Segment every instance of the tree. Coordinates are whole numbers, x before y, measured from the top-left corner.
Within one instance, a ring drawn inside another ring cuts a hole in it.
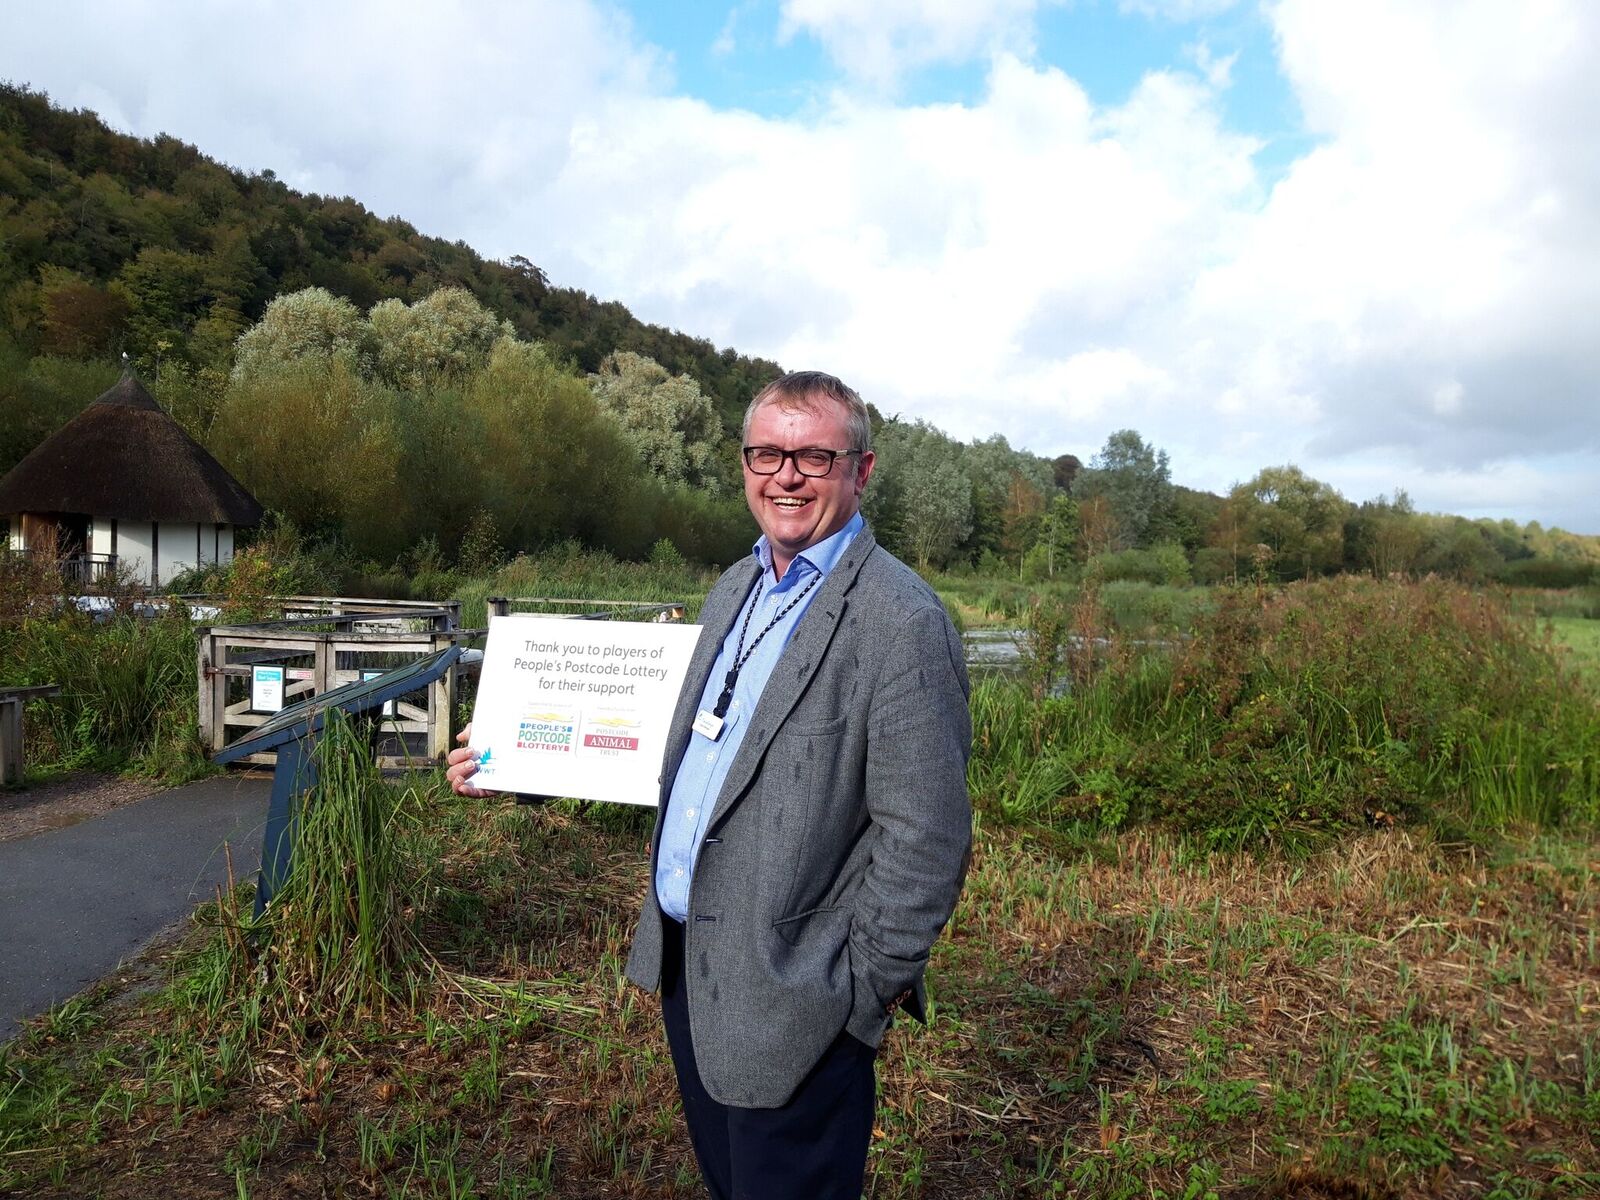
[[[1075,481],[1084,466],[1077,456],[1070,454],[1064,454],[1055,458],[1051,463],[1053,478],[1056,487],[1067,493],[1071,492]]]
[[[1343,557],[1343,527],[1349,505],[1333,486],[1309,477],[1295,465],[1265,468],[1250,481],[1235,487],[1229,496],[1237,505],[1246,537],[1270,548],[1273,562],[1280,574],[1305,576],[1337,570]]]
[[[1100,453],[1092,460],[1091,468],[1077,474],[1073,493],[1080,498],[1099,498],[1104,501],[1111,519],[1112,548],[1148,545],[1153,523],[1166,516],[1173,503],[1168,454],[1147,444],[1135,430],[1127,429],[1111,433]]]
[[[1002,514],[1001,547],[1008,557],[1020,564],[1023,555],[1039,541],[1041,521],[1048,505],[1043,491],[1018,472],[1014,472],[1008,482]]]
[[[205,262],[194,254],[148,246],[122,268],[116,285],[128,306],[127,327],[131,353],[140,358],[158,363],[164,357],[186,357],[189,332],[197,318],[205,313],[209,302],[203,283]]]
[[[919,570],[926,571],[930,564],[945,565],[952,550],[970,533],[972,518],[971,483],[954,462],[925,455],[907,464],[904,473],[904,510],[901,517],[903,533],[916,559]]]
[[[1034,548],[1043,548],[1045,552],[1046,573],[1053,577],[1057,569],[1069,561],[1080,532],[1078,505],[1065,493],[1057,493],[1049,502],[1042,515],[1039,524],[1039,535]]]
[[[1100,495],[1090,495],[1078,503],[1079,530],[1085,559],[1111,551],[1117,535],[1117,521],[1107,497]]]
[[[235,345],[234,379],[241,380],[293,364],[339,362],[360,375],[369,375],[374,357],[371,330],[354,304],[319,287],[310,287],[276,298],[268,305],[260,321],[240,336]]]
[[[48,353],[79,357],[105,355],[117,349],[121,341],[128,312],[127,302],[121,294],[97,286],[68,272],[51,272],[42,288],[43,326],[44,335],[42,348]]]
[[[600,408],[619,424],[647,467],[664,480],[703,488],[714,493],[723,490],[724,480],[718,476],[718,451],[723,428],[716,407],[688,374],[674,376],[652,359],[628,350],[608,355],[588,381]]]
[[[1393,500],[1383,495],[1363,503],[1347,517],[1343,531],[1343,552],[1345,569],[1368,571],[1380,578],[1410,572],[1415,568],[1421,552],[1424,533],[1421,520],[1416,516],[1409,497],[1403,489],[1397,491]]]
[[[485,365],[496,342],[501,338],[514,339],[514,329],[481,304],[470,292],[458,287],[444,287],[409,306],[399,299],[384,300],[372,307],[368,317],[376,347],[377,375],[397,388],[419,388],[435,375],[473,371]]]

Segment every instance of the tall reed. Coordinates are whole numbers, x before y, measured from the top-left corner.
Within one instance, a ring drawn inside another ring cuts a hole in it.
[[[407,912],[409,894],[418,882],[401,848],[408,824],[416,818],[416,792],[389,787],[377,769],[367,736],[359,724],[336,711],[331,713],[315,749],[318,783],[296,806],[292,868],[264,915],[262,958],[277,999],[296,1015],[326,1015],[380,1007],[390,998],[398,970],[418,952]]]
[[[1439,580],[1412,584],[1349,579],[1229,593],[1182,643],[1132,647],[1112,636],[1105,666],[1078,673],[1068,696],[1034,699],[1023,683],[981,679],[973,697],[975,742],[969,781],[978,800],[1006,818],[1112,828],[1140,818],[1164,821],[1224,848],[1266,842],[1303,846],[1349,826],[1411,818],[1445,819],[1465,832],[1600,821],[1600,704],[1533,631],[1498,600]]]

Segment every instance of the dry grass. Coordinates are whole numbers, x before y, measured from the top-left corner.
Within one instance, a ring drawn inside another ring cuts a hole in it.
[[[1497,858],[1433,844],[1403,830],[1380,830],[1304,862],[1193,856],[1164,836],[1134,833],[1087,854],[1036,832],[983,829],[968,890],[933,963],[931,1026],[899,1025],[884,1044],[871,1197],[1262,1195],[1280,1197],[1579,1195],[1600,1187],[1600,1019],[1600,842],[1535,841]],[[419,933],[438,966],[415,979],[408,1003],[333,1027],[199,1021],[206,954],[189,954],[164,997],[64,1010],[0,1062],[0,1193],[45,1196],[462,1196],[685,1197],[699,1195],[654,1002],[621,979],[627,936],[644,882],[644,812],[510,809],[440,800],[430,848],[437,866]]]

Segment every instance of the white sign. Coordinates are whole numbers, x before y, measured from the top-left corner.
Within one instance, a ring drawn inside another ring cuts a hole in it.
[[[397,701],[392,699],[385,702],[382,709],[382,717],[386,719],[395,718]],[[364,682],[380,677],[386,671],[376,669],[360,670],[360,680]]]
[[[700,626],[626,622],[596,622],[528,616],[491,617],[473,720],[472,746],[479,751],[479,770],[470,783],[488,789],[646,805],[656,804],[669,727]]]
[[[254,665],[251,670],[251,708],[253,712],[274,713],[281,711],[284,706],[284,689],[285,671],[282,666],[272,666]]]

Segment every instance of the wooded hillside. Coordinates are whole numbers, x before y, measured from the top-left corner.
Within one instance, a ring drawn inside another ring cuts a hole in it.
[[[414,302],[447,285],[466,289],[529,340],[537,340],[584,372],[596,371],[606,355],[621,349],[649,356],[674,375],[688,373],[712,399],[729,428],[753,392],[781,371],[777,364],[719,349],[706,340],[638,321],[622,304],[551,284],[540,267],[520,256],[503,263],[485,259],[466,244],[423,235],[401,218],[380,219],[355,199],[297,193],[268,171],[252,174],[226,167],[173,136],[140,139],[112,131],[92,112],[62,110],[23,85],[4,83],[0,93],[0,329],[25,350],[77,357],[126,349],[147,373],[161,360],[195,368],[228,368],[234,340],[280,295],[318,285],[366,310],[385,298]]]
[[[572,538],[631,558],[657,552],[722,563],[745,550],[755,530],[739,497],[738,432],[743,406],[781,367],[634,319],[624,306],[553,284],[526,258],[489,262],[467,245],[426,236],[400,218],[379,219],[355,200],[297,193],[272,175],[231,170],[171,136],[143,140],[111,131],[92,113],[63,111],[23,85],[0,85],[0,474],[111,384],[126,349],[162,404],[273,510],[347,556],[381,563],[463,557],[471,528],[512,553]],[[1175,484],[1166,452],[1131,428],[1113,432],[1097,454],[1044,459],[996,435],[964,444],[926,422],[873,415],[879,465],[862,507],[883,543],[916,566],[1043,580],[1061,574],[1173,584],[1352,573],[1437,574],[1561,588],[1600,581],[1600,539],[1529,524],[1416,513],[1403,488],[1356,504],[1292,464],[1269,465],[1222,497]]]

